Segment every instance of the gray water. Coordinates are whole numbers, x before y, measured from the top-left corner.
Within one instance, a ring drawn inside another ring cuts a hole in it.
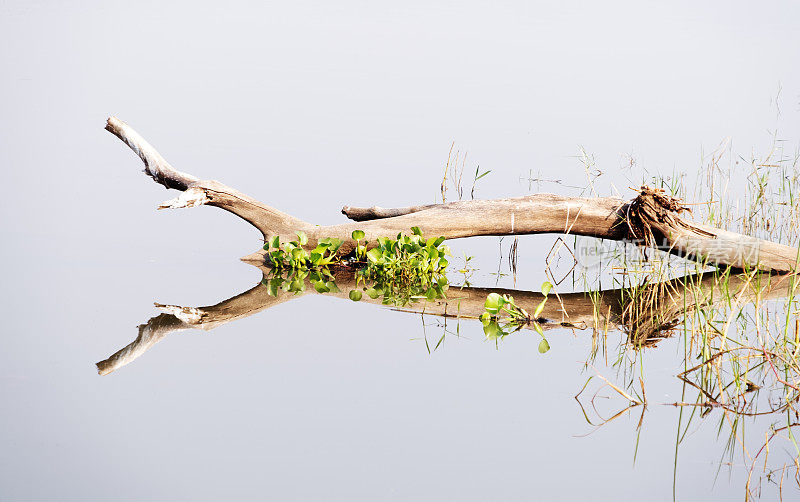
[[[800,134],[799,8],[793,2],[546,3],[366,2],[305,3],[82,2],[80,6],[51,2],[0,0],[0,162],[5,180],[2,199],[3,331],[0,361],[0,500],[222,500],[238,497],[284,500],[619,500],[644,496],[649,500],[743,497],[746,465],[720,466],[725,438],[714,419],[695,423],[676,454],[678,409],[657,405],[648,408],[637,442],[638,410],[592,432],[573,397],[593,373],[582,366],[590,347],[589,332],[550,332],[551,351],[540,356],[535,335],[512,336],[497,348],[468,320],[432,354],[425,349],[421,316],[319,296],[301,298],[207,332],[191,331],[170,335],[137,360],[109,376],[97,376],[95,364],[135,339],[137,326],[156,314],[153,301],[191,306],[212,304],[251,288],[262,278],[259,271],[236,260],[261,246],[259,235],[245,223],[215,208],[155,212],[156,204],[174,196],[141,174],[141,162],[102,126],[108,115],[117,115],[141,132],[177,169],[220,180],[288,213],[323,225],[344,221],[338,210],[343,204],[396,206],[435,201],[450,145],[467,154],[465,179],[478,165],[493,172],[479,182],[477,196],[488,199],[544,191],[576,195],[587,179],[577,155],[582,145],[611,180],[597,186],[600,193],[629,195],[644,173],[693,172],[723,139],[730,136],[740,152],[768,148],[775,133],[795,148]],[[644,354],[649,396],[658,404],[679,401],[680,340],[668,340]],[[536,290],[546,278],[542,264],[553,237],[521,237],[517,288]],[[495,285],[499,257],[496,237],[450,242],[456,254],[476,255],[479,285]],[[424,333],[434,343],[442,331],[429,324]],[[563,180],[559,183],[528,184],[528,177]],[[598,370],[613,380],[616,369],[602,366]],[[620,400],[609,393],[608,411]],[[498,283],[511,288],[510,275]]]

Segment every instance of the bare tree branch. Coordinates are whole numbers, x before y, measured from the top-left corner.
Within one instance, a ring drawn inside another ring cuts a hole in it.
[[[392,237],[400,233],[409,233],[413,227],[419,227],[425,235],[451,239],[475,236],[495,236],[552,233],[590,236],[604,239],[627,240],[711,264],[766,271],[789,272],[797,269],[800,257],[796,248],[692,222],[680,216],[686,210],[677,200],[643,186],[637,198],[627,202],[617,198],[583,198],[544,194],[497,200],[477,200],[394,209],[345,207],[342,212],[359,221],[329,226],[316,226],[275,209],[218,182],[202,180],[172,168],[154,148],[124,122],[112,116],[106,128],[126,143],[144,161],[146,173],[166,187],[184,191],[183,195],[162,204],[159,208],[177,208],[204,205],[216,206],[236,214],[256,227],[266,239],[278,234],[283,240],[292,239],[298,230],[307,233],[309,247],[316,246],[319,240],[328,237],[343,240],[342,253],[351,252],[357,244],[350,238],[353,230],[362,230],[373,247],[378,237]],[[263,264],[264,251],[260,249],[242,260]]]
[[[145,165],[145,173],[153,178],[158,183],[168,188],[185,191],[180,197],[161,204],[159,209],[189,207],[206,204],[222,208],[246,220],[260,231],[265,238],[277,233],[289,235],[298,230],[302,230],[313,226],[308,223],[263,204],[244,194],[219,182],[211,180],[200,180],[194,176],[176,170],[146,141],[132,128],[116,117],[110,117],[105,128],[126,143],[141,159]]]

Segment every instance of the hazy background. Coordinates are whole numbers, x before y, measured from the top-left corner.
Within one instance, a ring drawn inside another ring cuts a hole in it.
[[[0,160],[5,181],[0,203],[3,315],[0,380],[0,500],[184,500],[219,500],[233,497],[286,500],[528,500],[537,496],[550,500],[671,499],[677,413],[666,406],[647,411],[635,464],[636,416],[622,418],[591,435],[573,396],[583,384],[588,333],[553,333],[550,354],[539,356],[535,336],[514,337],[495,350],[474,323],[461,326],[465,339],[449,340],[429,357],[422,340],[420,317],[322,297],[301,299],[207,333],[191,332],[170,336],[132,364],[105,378],[95,374],[94,364],[133,340],[137,325],[156,313],[151,302],[206,306],[250,288],[261,276],[236,258],[260,247],[259,234],[226,212],[207,208],[156,213],[156,204],[174,196],[141,174],[141,162],[102,126],[112,113],[133,125],[178,169],[226,183],[298,217],[322,224],[344,221],[338,210],[344,204],[404,205],[435,200],[450,145],[468,153],[466,171],[492,169],[476,193],[483,198],[529,194],[529,173],[580,187],[587,177],[576,156],[584,146],[624,197],[643,173],[693,172],[726,136],[743,155],[766,151],[777,136],[796,152],[800,133],[800,8],[796,2],[243,2],[48,2],[0,0]],[[706,423],[679,450],[677,499],[741,497],[744,484],[742,465],[717,473],[723,445],[714,423]],[[653,388],[647,391],[661,402],[675,401],[678,343],[670,341],[646,356]],[[521,238],[520,289],[538,289],[550,236]],[[486,284],[497,265],[497,238],[451,243],[455,251],[475,254]],[[574,194],[579,191],[550,182],[540,190]]]

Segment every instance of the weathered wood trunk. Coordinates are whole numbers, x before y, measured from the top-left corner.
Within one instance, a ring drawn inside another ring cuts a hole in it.
[[[293,239],[296,231],[306,232],[311,248],[322,238],[333,237],[343,240],[342,252],[350,252],[357,244],[350,238],[353,230],[363,230],[373,246],[377,237],[395,237],[399,232],[409,233],[412,227],[419,227],[425,235],[451,239],[475,236],[495,236],[549,233],[560,233],[630,241],[711,264],[766,271],[789,272],[797,269],[800,256],[795,248],[692,222],[681,217],[685,210],[678,201],[657,191],[643,187],[638,197],[630,201],[614,198],[582,198],[545,194],[498,200],[479,200],[393,209],[344,207],[343,212],[356,221],[332,226],[317,226],[293,217],[218,182],[203,180],[176,170],[142,137],[121,120],[111,116],[105,127],[135,151],[145,164],[145,172],[165,187],[183,191],[180,196],[162,204],[159,208],[175,208],[211,205],[230,211],[255,226],[266,239],[278,234],[284,240]],[[259,250],[243,259],[257,264],[263,262],[264,250]]]

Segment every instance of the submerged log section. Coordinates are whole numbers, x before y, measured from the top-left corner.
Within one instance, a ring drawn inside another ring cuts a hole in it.
[[[686,210],[678,201],[655,190],[643,187],[635,199],[628,201],[613,197],[599,198],[569,197],[551,194],[539,194],[509,199],[463,201],[395,209],[343,207],[342,212],[356,222],[327,226],[317,226],[277,210],[217,181],[203,180],[175,169],[143,138],[127,124],[115,117],[110,117],[105,128],[126,143],[144,161],[146,174],[165,187],[182,191],[178,197],[160,204],[159,209],[209,205],[222,208],[246,220],[259,230],[266,240],[277,234],[284,240],[292,240],[298,230],[307,233],[309,247],[314,247],[321,238],[332,237],[343,240],[342,252],[347,253],[356,247],[350,233],[361,229],[373,244],[378,237],[393,237],[416,226],[426,235],[451,239],[475,236],[496,236],[547,233],[561,233],[631,241],[678,255],[695,258],[711,264],[789,273],[797,269],[800,256],[795,248],[692,222],[682,216]],[[257,264],[263,263],[264,251],[260,250],[242,259]]]

